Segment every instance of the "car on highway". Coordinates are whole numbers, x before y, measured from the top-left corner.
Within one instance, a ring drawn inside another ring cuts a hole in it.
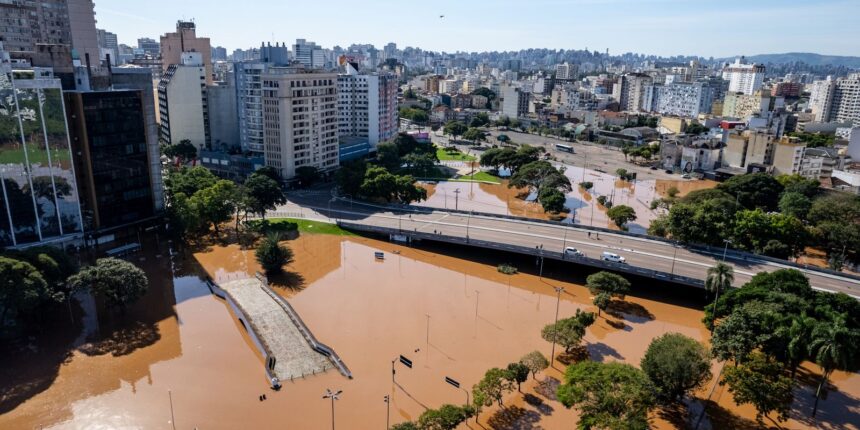
[[[617,254],[610,252],[605,252],[607,251],[603,252],[601,256],[601,260],[609,262],[622,263],[626,263],[626,259],[623,257]]]
[[[578,248],[570,247],[565,247],[564,252],[565,256],[569,256],[574,257],[581,258],[585,257],[585,254],[577,249]]]

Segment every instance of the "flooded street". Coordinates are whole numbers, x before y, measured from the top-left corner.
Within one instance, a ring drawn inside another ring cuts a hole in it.
[[[598,196],[604,196],[616,205],[628,205],[636,210],[637,220],[628,224],[629,231],[635,233],[645,233],[651,221],[661,214],[661,210],[650,210],[651,201],[666,196],[668,190],[673,187],[678,189],[680,197],[694,190],[713,188],[718,183],[707,180],[671,180],[649,179],[629,182],[618,179],[615,175],[568,165],[564,173],[570,180],[573,190],[566,195],[567,199],[565,206],[571,211],[564,218],[567,222],[613,229],[618,229],[606,215],[606,208],[597,202]],[[529,196],[526,190],[511,189],[507,187],[507,179],[500,185],[481,183],[455,182],[442,182],[432,185],[424,185],[428,190],[427,200],[414,204],[420,206],[451,209],[470,210],[479,212],[502,214],[541,219],[563,219],[546,214],[538,203],[534,201],[535,196]],[[594,187],[587,192],[578,186],[582,182],[591,182]]]
[[[428,407],[465,402],[466,393],[444,383],[448,375],[469,390],[490,367],[503,367],[536,348],[549,356],[551,345],[540,338],[540,328],[554,320],[557,296],[554,287],[565,287],[559,301],[559,317],[568,317],[578,309],[594,311],[589,291],[580,285],[588,273],[569,265],[547,264],[543,278],[525,272],[509,277],[498,272],[495,265],[508,261],[524,271],[533,270],[533,259],[455,248],[442,253],[431,245],[416,249],[367,238],[307,234],[287,243],[296,255],[285,276],[272,280],[276,291],[287,298],[318,339],[335,349],[356,377],[350,381],[335,371],[285,382],[281,392],[270,391],[259,354],[225,302],[211,295],[201,278],[207,274],[217,281],[252,275],[258,268],[252,250],[214,246],[178,258],[174,277],[167,256],[157,258],[148,252],[144,264],[152,283],[150,292],[123,317],[98,314],[101,324],[87,328],[90,338],[75,345],[80,329],[60,337],[69,341],[54,360],[35,360],[40,354],[4,356],[4,387],[13,376],[16,390],[4,390],[0,428],[19,429],[43,428],[74,429],[125,428],[168,429],[215,429],[248,428],[326,429],[331,427],[330,403],[321,397],[327,388],[344,390],[335,410],[338,428],[358,429],[383,428],[386,420],[385,395],[391,395],[391,423],[415,419]],[[674,287],[634,282],[634,293],[609,316],[601,317],[587,332],[588,351],[593,359],[626,361],[637,365],[652,338],[667,332],[679,332],[705,342],[709,334],[700,321],[702,301],[698,294]],[[535,411],[516,391],[505,400],[509,408],[497,416],[494,408],[481,413],[481,427],[471,422],[461,428],[572,428],[576,415],[554,400],[544,399],[545,408]],[[839,374],[832,377],[841,389],[822,402],[819,415],[841,423],[841,428],[856,429],[860,376]],[[402,354],[414,361],[412,370],[396,363],[396,382],[392,382],[392,361]],[[724,392],[717,403],[724,408],[733,408],[729,395]],[[54,374],[52,379],[35,381],[35,374]],[[792,421],[785,428],[808,428],[804,423]],[[657,419],[656,428],[673,428],[667,422]],[[546,376],[560,378],[560,371],[550,369]],[[384,261],[375,260],[374,252],[385,252]],[[535,382],[529,381],[522,389],[530,393]],[[741,409],[747,420],[755,414]]]

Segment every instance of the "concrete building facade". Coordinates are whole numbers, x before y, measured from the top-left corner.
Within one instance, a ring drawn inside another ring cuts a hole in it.
[[[197,37],[196,32],[196,26],[194,22],[178,21],[176,27],[176,32],[168,33],[161,36],[160,41],[160,50],[163,70],[166,72],[171,65],[177,65],[182,64],[182,54],[188,52],[195,52],[201,55],[203,67],[205,68],[205,83],[210,86],[213,81],[213,69],[211,57],[211,44],[209,38]]]
[[[730,82],[729,87],[729,92],[739,92],[748,95],[752,95],[757,91],[761,89],[764,79],[765,73],[765,66],[760,64],[748,64],[744,57],[739,57],[734,63],[723,69],[722,75],[723,79]]]
[[[328,172],[338,168],[338,121],[337,98],[337,73],[315,73],[296,68],[280,68],[272,67],[262,76],[264,148],[266,165],[275,168],[283,178],[290,180],[296,176],[296,169],[307,166],[316,168],[319,172]]]
[[[340,136],[365,138],[373,152],[378,143],[393,138],[396,134],[399,128],[397,105],[397,80],[395,76],[387,74],[361,74],[350,64],[346,64],[346,73],[338,75],[337,81],[338,93],[338,127]]]
[[[188,52],[183,54],[180,64],[174,64],[169,67],[162,77],[158,87],[161,130],[160,140],[165,144],[177,144],[183,140],[188,140],[199,150],[210,147],[209,124],[206,81],[205,77],[206,71],[201,54],[197,52]]]

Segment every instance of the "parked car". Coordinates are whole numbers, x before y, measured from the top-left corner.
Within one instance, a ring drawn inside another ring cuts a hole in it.
[[[603,252],[601,258],[604,261],[619,263],[626,263],[626,259],[623,257],[617,254],[610,252]]]
[[[681,176],[683,177],[681,178],[686,179],[691,179],[691,176],[689,174],[685,174]]]
[[[584,253],[573,247],[566,247],[564,251],[565,256],[570,256],[574,257],[581,258],[585,257]]]

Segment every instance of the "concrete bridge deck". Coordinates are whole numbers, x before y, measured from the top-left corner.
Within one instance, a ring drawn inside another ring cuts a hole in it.
[[[335,353],[330,348],[317,342],[313,336],[289,304],[269,289],[259,278],[246,278],[219,283],[215,287],[221,291],[250,333],[266,359],[267,373],[284,381],[324,372],[335,367],[346,376],[351,378],[351,374]]]
[[[468,212],[411,207],[390,208],[349,201],[324,199],[316,195],[305,196],[293,195],[290,203],[268,213],[270,217],[287,216],[283,213],[300,213],[303,218],[324,219],[354,230],[386,234],[403,233],[418,239],[425,239],[505,250],[550,258],[573,260],[562,253],[566,246],[576,247],[586,255],[577,263],[697,286],[702,286],[707,269],[723,259],[723,249],[709,249],[676,243],[668,240],[591,227],[489,214],[472,214]],[[729,249],[724,261],[735,269],[735,286],[741,286],[757,273],[786,268],[798,269],[808,277],[813,288],[823,291],[845,293],[860,300],[860,277],[745,253]],[[628,264],[622,265],[601,261],[600,256],[605,250],[625,256]]]

